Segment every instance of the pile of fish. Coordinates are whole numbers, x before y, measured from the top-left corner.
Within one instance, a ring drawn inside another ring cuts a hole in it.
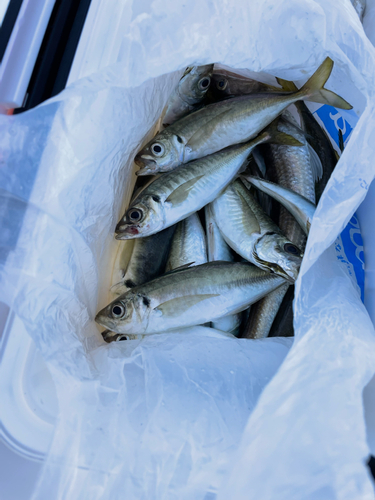
[[[187,69],[166,107],[162,129],[136,156],[138,185],[128,208],[116,227],[116,239],[134,241],[131,257],[113,291],[118,297],[96,315],[96,321],[107,329],[102,335],[106,342],[129,339],[139,335],[160,333],[195,325],[205,325],[244,338],[293,335],[293,283],[297,278],[316,205],[338,160],[338,156],[326,135],[303,101],[312,101],[350,110],[350,104],[336,94],[324,88],[333,68],[333,61],[327,58],[308,81],[299,89],[291,82],[278,79],[274,87],[210,65]]]

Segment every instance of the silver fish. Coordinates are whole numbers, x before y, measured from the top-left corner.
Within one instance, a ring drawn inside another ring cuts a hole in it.
[[[142,168],[136,174],[143,175],[170,170],[183,163],[211,154],[228,146],[246,141],[254,137],[269,124],[291,104],[300,100],[310,100],[332,105],[339,108],[352,109],[351,105],[334,93],[322,88],[329,77],[333,66],[333,61],[327,58],[314,74],[298,92],[290,93],[253,94],[241,96],[211,104],[186,116],[158,134],[135,156],[135,163]]]
[[[283,89],[251,79],[224,69],[216,69],[212,74],[210,87],[207,93],[207,99],[211,102],[215,102],[232,96],[244,95],[263,92],[278,92],[283,91]]]
[[[297,193],[296,192],[266,180],[244,174],[241,176],[244,178],[261,191],[269,195],[284,206],[295,218],[307,236],[308,235],[316,208],[314,204],[307,199]]]
[[[316,204],[318,204],[320,198],[338,161],[339,156],[333,147],[331,142],[325,131],[318,123],[304,102],[300,101],[295,104],[301,120],[301,124],[307,140],[319,157],[322,165],[322,175],[316,182],[315,186]],[[296,92],[298,89],[293,82],[283,80],[278,78],[277,80],[284,90]]]
[[[223,261],[234,262],[234,255],[222,236],[213,216],[211,204],[205,206],[205,218],[206,224],[207,244],[208,262],[219,261]],[[238,313],[236,314],[230,315],[220,319],[212,323],[212,327],[218,330],[224,331],[232,334],[238,336],[242,318],[242,313]]]
[[[252,306],[250,317],[241,336],[243,338],[255,339],[268,337],[272,324],[287,291],[290,286],[289,283],[284,284],[261,299],[257,303]]]
[[[283,278],[264,271],[250,264],[246,263],[213,262],[170,272],[152,281],[134,288],[119,297],[99,312],[95,319],[99,324],[118,334],[147,334],[165,332],[184,327],[202,324],[244,310],[252,303],[256,301],[285,282]]]
[[[303,144],[293,150],[287,147],[274,148],[262,147],[268,176],[279,186],[284,186],[303,195],[312,202],[315,200],[314,181],[322,174],[322,166],[316,154],[309,146],[303,132],[296,124],[293,118],[286,114],[279,121],[278,127],[285,132],[287,131]],[[248,324],[245,328],[246,334],[255,338],[268,336],[280,304],[283,300],[283,295],[288,293],[287,287],[281,287],[281,289],[273,292],[266,298],[253,305]],[[279,226],[283,233],[296,245],[304,251],[306,240],[306,235],[295,218],[285,208],[281,207],[279,215]],[[288,307],[284,309],[288,319],[292,318],[291,311],[291,301],[289,300]],[[281,324],[286,323],[281,317]]]
[[[167,126],[173,123],[177,120],[185,116],[190,112],[194,110],[199,103],[204,99],[205,95],[209,88],[211,80],[211,76],[213,69],[213,63],[208,65],[188,67],[179,82],[176,89],[168,101],[165,115],[163,119],[163,125]]]
[[[292,282],[297,278],[299,269],[302,259],[302,251],[283,235],[275,223],[267,216],[253,197],[240,180],[236,180],[230,185],[226,189],[212,204],[213,211],[216,222],[226,242],[242,257],[260,268],[277,274]]]
[[[291,190],[299,194],[315,205],[315,181],[321,177],[322,173],[322,166],[318,156],[308,143],[301,129],[283,117],[281,117],[278,124],[278,128],[282,131],[293,136],[303,144],[299,147],[291,148],[287,146],[271,145],[263,145],[261,149],[267,168],[267,175],[269,180],[274,183]],[[282,232],[296,245],[303,249],[306,241],[306,237],[304,232],[293,216],[284,207],[280,207],[279,226]]]
[[[197,265],[203,264],[207,262],[207,247],[205,234],[197,212],[193,214],[178,223],[173,238],[166,268],[166,272],[183,266],[188,264]]]
[[[136,239],[134,245],[130,260],[126,269],[123,270],[123,278],[111,288],[113,292],[120,295],[132,288],[151,280],[164,273],[174,232],[175,232],[175,226],[172,226],[156,234],[143,238]]]
[[[128,239],[137,238],[153,234],[167,227],[176,223],[202,208],[216,198],[238,173],[249,154],[256,145],[270,141],[289,144],[300,145],[298,141],[281,133],[277,128],[277,123],[273,123],[256,138],[247,143],[233,146],[201,159],[179,167],[161,176],[143,190],[130,206],[116,227],[117,239]]]

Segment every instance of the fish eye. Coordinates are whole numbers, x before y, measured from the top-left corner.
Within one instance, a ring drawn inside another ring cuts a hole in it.
[[[111,311],[113,317],[116,318],[120,318],[124,316],[125,312],[125,308],[121,303],[117,303],[113,305]]]
[[[217,82],[217,88],[220,90],[225,90],[226,86],[227,88],[228,81],[226,79],[222,79]]]
[[[288,243],[287,242],[284,246],[284,251],[293,255],[300,255],[301,251],[300,252],[299,248],[292,244]]]
[[[138,222],[142,219],[143,215],[143,214],[142,210],[133,208],[131,208],[127,213],[127,215],[128,219],[132,222]]]
[[[200,80],[199,80],[198,84],[198,88],[201,90],[207,90],[210,84],[210,77],[205,77]]]
[[[154,155],[158,157],[162,156],[163,155],[165,150],[163,145],[160,143],[153,143],[151,147],[151,150]]]

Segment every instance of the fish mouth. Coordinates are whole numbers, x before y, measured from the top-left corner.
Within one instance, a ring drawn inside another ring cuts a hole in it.
[[[120,233],[126,230],[127,226],[126,221],[125,223],[122,219],[116,226],[115,231],[116,234]]]
[[[144,174],[139,174],[139,172],[141,172],[146,169],[152,171],[156,171],[156,166],[157,164],[155,160],[153,159],[148,155],[142,155],[138,154],[134,159],[134,161],[138,167],[142,167],[141,168],[140,170],[136,172],[136,175],[146,175]]]
[[[112,330],[111,329],[115,328],[115,324],[104,314],[103,314],[101,310],[96,316],[95,318],[95,322],[96,322],[100,325],[108,329],[112,334]]]
[[[116,235],[115,238],[118,239],[130,239],[135,237],[140,234],[139,233],[139,228],[138,226],[125,224],[121,222],[117,224],[115,231]]]
[[[152,175],[157,173],[156,169],[151,168],[147,166],[143,168],[142,168],[134,173],[138,176],[141,176]],[[156,163],[155,164],[156,166]]]
[[[118,240],[123,240],[134,239],[138,233],[121,232],[121,233],[116,234],[115,239]]]
[[[116,340],[116,337],[120,334],[117,334],[108,329],[101,332],[101,336],[102,335],[104,341],[108,343],[110,343]]]

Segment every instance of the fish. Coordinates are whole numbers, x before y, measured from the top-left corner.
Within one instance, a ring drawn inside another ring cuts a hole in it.
[[[222,236],[218,227],[215,221],[211,206],[210,204],[205,206],[205,216],[207,240],[207,253],[209,262],[218,261],[223,261],[234,262],[234,255],[232,250],[227,244]],[[230,333],[238,337],[242,319],[242,313],[236,313],[238,314],[229,315],[211,323],[212,328]]]
[[[237,179],[211,204],[216,222],[222,235],[229,246],[243,258],[264,270],[277,274],[290,282],[294,282],[297,278],[303,255],[300,249],[284,236],[278,227],[263,211],[253,196],[246,188],[241,181]]]
[[[169,272],[145,284],[137,286],[117,298],[97,313],[95,320],[97,323],[113,332],[120,334],[150,334],[164,332],[217,320],[227,315],[237,313],[245,309],[252,303],[256,301],[285,282],[281,277],[262,270],[248,263],[212,262]]]
[[[299,146],[300,142],[280,132],[277,127],[277,122],[274,122],[256,138],[244,144],[235,145],[208,156],[179,167],[162,175],[146,187],[130,206],[116,226],[117,239],[129,239],[147,236],[155,233],[178,222],[199,210],[212,201],[220,194],[239,172],[251,151],[256,145],[270,141]]]
[[[208,105],[182,118],[158,134],[143,148],[137,154],[134,161],[141,168],[135,174],[140,175],[146,175],[159,172],[166,172],[175,168],[179,165],[214,153],[231,145],[245,142],[253,138],[268,125],[290,105],[299,100],[310,100],[345,109],[352,109],[351,105],[331,91],[323,88],[331,73],[334,61],[327,58],[301,89],[293,93],[266,93],[243,95]]]
[[[268,180],[274,183],[291,190],[302,196],[315,205],[315,182],[322,176],[322,166],[319,158],[307,141],[303,132],[299,127],[284,116],[279,119],[278,125],[278,129],[296,138],[302,145],[298,147],[291,148],[287,146],[279,145],[262,145],[261,150],[266,164]],[[306,242],[306,235],[294,217],[284,207],[280,207],[278,224],[282,232],[297,246],[303,250]]]
[[[207,262],[207,246],[205,233],[197,213],[194,213],[178,223],[174,234],[166,267],[166,271],[168,271],[184,266],[188,264],[197,265],[203,264]]]
[[[167,103],[165,115],[163,119],[163,125],[166,127],[183,117],[195,109],[198,104],[203,100],[210,86],[212,72],[214,67],[213,63],[208,65],[189,67],[186,69],[175,90]]]
[[[318,155],[322,165],[323,172],[321,177],[315,181],[315,193],[316,203],[317,205],[323,192],[339,159],[339,156],[333,147],[331,142],[328,136],[322,127],[320,126],[307,106],[303,101],[298,101],[295,105],[301,120],[302,130],[304,131],[306,139]],[[284,90],[294,92],[298,90],[297,86],[292,82],[286,81],[278,78],[277,80]]]
[[[210,86],[206,95],[206,99],[210,102],[216,102],[233,96],[244,95],[263,92],[279,92],[284,90],[275,86],[269,85],[238,74],[236,74],[224,69],[217,69],[212,73]]]
[[[243,173],[240,177],[245,179],[261,191],[269,195],[284,206],[295,218],[307,236],[308,236],[312,221],[316,208],[314,204],[306,198],[292,190],[266,180],[251,176]]]
[[[272,148],[261,146],[266,168],[266,174],[272,181],[276,182],[280,189],[284,187],[302,195],[313,204],[315,200],[314,184],[322,173],[322,166],[318,157],[307,141],[302,130],[298,127],[294,119],[286,112],[280,119],[278,127],[285,132],[287,131],[300,141],[303,145],[292,150],[288,147]],[[252,335],[259,337],[264,337],[268,336],[278,315],[278,307],[283,301],[283,294],[289,294],[286,286],[272,293],[264,300],[260,301],[252,306],[251,316],[245,330],[248,336],[253,329]],[[292,214],[283,207],[280,208],[278,220],[278,225],[288,239],[303,251],[306,243],[306,234]],[[288,325],[293,324],[292,304],[293,296],[287,308],[282,308],[285,318],[279,316],[282,323],[286,321]],[[263,320],[267,317],[267,321]]]
[[[252,306],[250,317],[241,335],[241,338],[255,339],[260,338],[264,338],[268,336],[275,318],[286,293],[290,286],[289,282],[284,284],[261,299],[257,303]]]
[[[110,288],[116,294],[121,295],[130,289],[149,281],[164,273],[166,266],[172,240],[175,230],[175,226],[170,226],[162,231],[153,235],[141,238],[135,240],[133,250],[128,265],[123,271],[123,276],[121,280]]]
[[[218,261],[225,261],[232,262],[235,260],[233,251],[229,245],[225,241],[216,223],[211,203],[205,206],[205,220],[206,224],[207,244],[208,260],[209,262]]]

